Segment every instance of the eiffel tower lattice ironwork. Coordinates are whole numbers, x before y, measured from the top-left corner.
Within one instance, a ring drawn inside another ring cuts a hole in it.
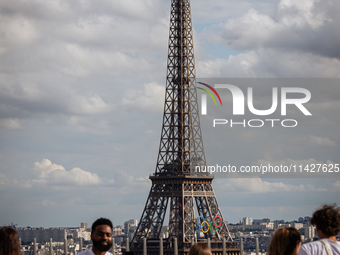
[[[204,152],[200,123],[197,96],[197,91],[195,85],[195,65],[190,0],[171,0],[170,29],[168,55],[165,103],[162,130],[158,158],[155,173],[151,176],[152,186],[142,215],[131,244],[132,249],[143,242],[143,239],[159,239],[168,205],[170,206],[169,221],[169,241],[176,237],[179,243],[189,243],[196,234],[195,203],[198,215],[203,217],[208,222],[214,221],[221,227],[215,228],[216,232],[209,231],[204,235],[212,240],[230,239],[230,235],[217,201],[212,185],[213,176],[206,173],[196,173],[195,166],[206,167],[206,160]]]

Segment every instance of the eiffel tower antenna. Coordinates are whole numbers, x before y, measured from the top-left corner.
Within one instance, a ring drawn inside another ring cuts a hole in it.
[[[189,244],[196,235],[196,231],[198,228],[197,219],[199,224],[203,223],[202,218],[209,223],[215,221],[217,228],[210,224],[214,231],[205,232],[205,237],[220,243],[223,238],[232,241],[227,227],[217,201],[212,185],[213,176],[208,173],[200,173],[196,171],[196,167],[207,168],[202,138],[195,81],[196,76],[195,71],[194,50],[190,0],[171,0],[170,28],[168,54],[165,103],[162,130],[159,151],[155,173],[151,176],[152,186],[143,212],[131,244],[131,250],[138,254],[144,239],[151,240],[159,239],[168,205],[170,207],[169,220],[169,242],[173,242],[176,237],[178,241],[180,254],[186,254],[184,244]],[[195,203],[198,214],[195,219]]]

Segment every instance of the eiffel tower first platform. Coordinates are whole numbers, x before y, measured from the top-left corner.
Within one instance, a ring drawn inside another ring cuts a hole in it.
[[[142,255],[146,248],[148,255],[160,254],[159,246],[163,245],[163,254],[168,255],[176,253],[180,255],[187,255],[193,240],[200,242],[209,242],[213,254],[223,255],[223,245],[227,255],[240,255],[240,243],[232,240],[217,201],[212,185],[213,176],[206,173],[195,173],[196,166],[205,167],[206,163],[201,132],[197,96],[197,91],[195,85],[195,65],[190,0],[171,0],[170,26],[165,101],[162,130],[158,158],[155,173],[150,177],[152,184],[150,192],[138,226],[128,249],[136,255]],[[159,242],[164,219],[169,206],[169,237]],[[197,233],[203,229],[205,237],[197,240]]]

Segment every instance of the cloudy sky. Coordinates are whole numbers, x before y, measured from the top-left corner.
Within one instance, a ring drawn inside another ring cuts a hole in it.
[[[161,129],[164,98],[170,7],[170,0],[117,0],[107,1],[73,0],[18,0],[10,1],[0,0],[0,225],[13,223],[19,226],[51,227],[60,226],[77,226],[83,221],[91,223],[100,216],[109,217],[116,226],[131,218],[139,220],[151,185],[148,177],[155,169]],[[340,78],[340,3],[336,0],[280,0],[227,1],[223,0],[191,0],[197,77],[208,78]],[[201,117],[203,137],[208,165],[222,164],[247,165],[266,163],[279,164],[339,163],[339,128],[340,88],[336,79],[329,83],[317,82],[309,87],[313,97],[307,107],[314,117],[303,119],[296,129],[274,128],[212,128],[211,119],[215,116],[231,119],[223,110],[208,105],[211,115]],[[340,173],[329,178],[278,178],[274,179],[256,178],[216,178],[213,183],[216,195],[226,221],[236,223],[243,217],[293,220],[310,214],[323,203],[339,203]],[[269,98],[265,90],[256,94],[258,106]]]

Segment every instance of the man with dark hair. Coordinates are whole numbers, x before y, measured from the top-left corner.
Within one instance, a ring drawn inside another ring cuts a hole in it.
[[[340,242],[337,241],[336,236],[339,232],[340,228],[340,208],[338,208],[336,204],[332,205],[325,205],[320,209],[314,212],[311,220],[311,224],[316,225],[316,230],[318,237],[321,240],[304,244],[301,248],[298,255],[340,255]]]
[[[112,247],[112,231],[113,227],[112,223],[109,219],[103,218],[99,218],[92,224],[91,231],[91,238],[93,245],[92,249],[87,250],[83,252],[79,253],[79,255],[111,255],[113,254],[107,251]]]

